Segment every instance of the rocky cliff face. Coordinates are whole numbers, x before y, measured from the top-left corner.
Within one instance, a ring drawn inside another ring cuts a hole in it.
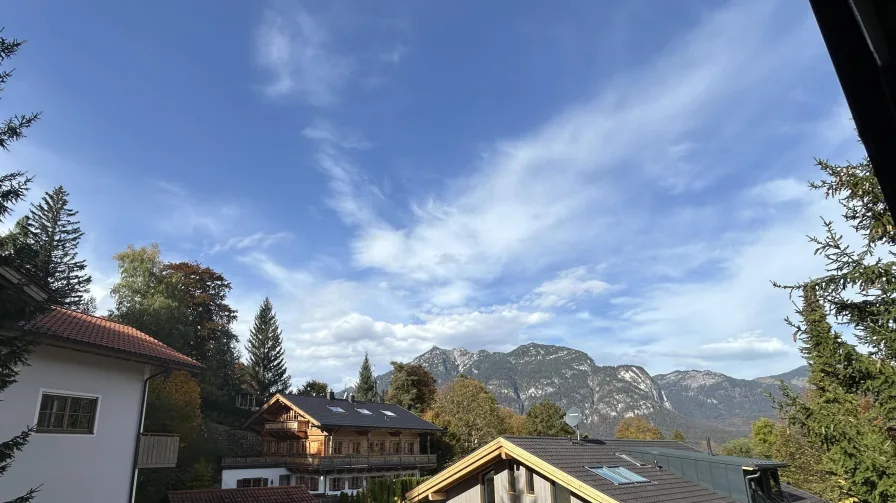
[[[791,371],[776,375],[756,378],[755,381],[768,384],[778,385],[779,381],[783,381],[789,386],[798,391],[804,391],[808,386],[809,367],[806,364]]]
[[[689,370],[656,375],[654,377],[677,412],[686,418],[693,420],[744,431],[748,431],[751,422],[762,417],[776,417],[776,412],[767,394],[779,395],[776,385],[755,381],[738,379],[719,373],[703,370]]]

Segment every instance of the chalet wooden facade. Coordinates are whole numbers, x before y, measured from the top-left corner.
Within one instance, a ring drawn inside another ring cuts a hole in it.
[[[374,402],[360,402],[351,397],[344,399],[336,398],[331,392],[325,397],[310,397],[294,395],[277,395],[263,405],[245,424],[244,428],[258,433],[262,440],[262,457],[223,458],[222,488],[284,485],[304,485],[310,492],[325,493],[352,492],[365,487],[369,478],[392,476],[419,476],[420,470],[436,466],[436,459],[429,449],[429,437],[441,429],[397,405]]]

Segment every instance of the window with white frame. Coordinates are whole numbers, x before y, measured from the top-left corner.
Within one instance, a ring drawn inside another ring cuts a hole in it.
[[[95,396],[70,395],[50,392],[42,392],[38,413],[36,431],[40,433],[58,433],[89,434],[94,433],[99,398]]]
[[[359,476],[354,476],[349,478],[349,489],[354,490],[363,488],[364,482],[364,478]]]
[[[405,443],[405,452],[403,453],[411,455],[415,454],[415,442],[413,441],[409,441]]]
[[[236,482],[236,487],[239,488],[262,487],[268,487],[268,479],[264,477],[257,477],[255,478],[248,478],[238,479]]]
[[[333,442],[333,454],[343,454],[343,441],[339,440]]]
[[[361,447],[362,443],[359,441],[355,441],[351,442],[351,453],[354,454],[361,454]]]
[[[392,441],[391,443],[391,447],[390,452],[393,454],[400,454],[401,452],[401,442],[399,441]]]

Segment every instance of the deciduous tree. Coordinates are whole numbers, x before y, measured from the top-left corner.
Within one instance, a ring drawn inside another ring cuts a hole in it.
[[[300,388],[296,390],[296,394],[307,396],[315,396],[319,397],[326,396],[329,389],[328,384],[317,380],[308,380]]]
[[[366,352],[359,371],[359,378],[354,393],[359,401],[376,401],[378,398],[377,394],[376,383],[367,353]]]
[[[393,369],[390,385],[386,398],[388,402],[397,404],[417,414],[421,414],[431,406],[436,395],[436,380],[426,368],[418,364],[408,364],[396,362],[391,362]]]
[[[644,416],[630,416],[621,421],[616,430],[616,438],[623,439],[654,440],[660,440],[664,439],[663,433]]]
[[[502,434],[515,435],[527,435],[525,427],[526,416],[517,413],[505,407],[500,407],[499,409],[503,417],[504,422],[506,426],[506,431]]]
[[[546,400],[532,407],[525,415],[524,431],[524,435],[546,436],[555,437],[575,435],[575,431],[565,423],[565,413],[556,403]]]
[[[454,459],[459,459],[498,437],[508,430],[505,419],[495,398],[484,385],[473,379],[467,378],[458,378],[448,386],[438,392],[432,410],[432,420],[438,425],[448,430],[444,437],[451,445]]]
[[[680,431],[678,430],[674,430],[670,436],[670,439],[673,440],[683,443],[687,442],[686,441],[686,438],[684,434]]]
[[[739,438],[730,441],[722,445],[721,450],[724,455],[730,456],[751,458],[754,457],[751,438]]]
[[[292,380],[287,371],[281,331],[271,301],[266,297],[255,315],[254,324],[250,331],[246,349],[248,357],[248,363],[246,370],[248,381],[263,403],[278,393],[285,392],[290,388]]]

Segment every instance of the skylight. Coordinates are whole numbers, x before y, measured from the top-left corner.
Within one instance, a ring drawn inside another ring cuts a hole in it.
[[[599,475],[617,485],[625,485],[643,483],[649,483],[649,480],[641,476],[636,474],[625,468],[617,466],[612,466],[608,467],[585,467],[598,475]]]
[[[329,409],[334,412],[339,413],[346,413],[345,410],[338,406],[328,406]]]
[[[393,412],[385,410],[381,410],[382,413],[388,416],[397,416]]]
[[[373,415],[371,414],[373,413],[368,410],[363,408],[356,408],[357,411],[364,415]]]

